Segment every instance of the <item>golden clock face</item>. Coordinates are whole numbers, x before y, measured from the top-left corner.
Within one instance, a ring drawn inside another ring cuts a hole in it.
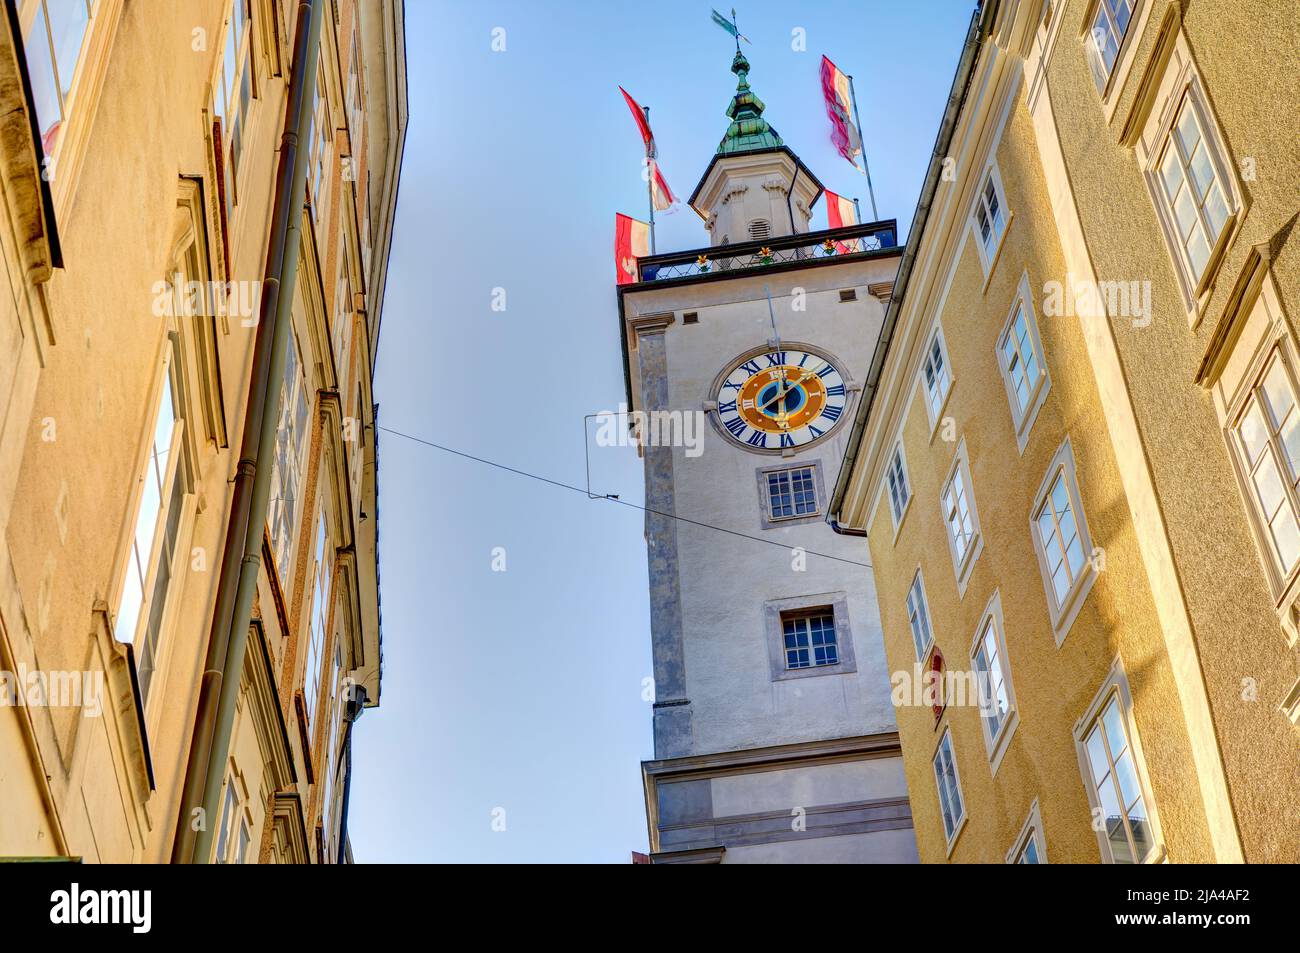
[[[833,363],[818,354],[798,349],[774,350],[739,361],[723,376],[716,395],[719,421],[730,438],[745,447],[756,450],[779,450],[807,445],[826,435],[839,423],[847,406],[846,382]]]

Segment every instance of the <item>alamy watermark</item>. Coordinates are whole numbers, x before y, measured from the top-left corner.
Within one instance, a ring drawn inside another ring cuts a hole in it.
[[[623,447],[639,443],[644,446],[663,447],[683,447],[688,458],[702,456],[705,415],[704,411],[659,410],[649,411],[629,410],[625,403],[620,403],[618,411],[600,411],[597,415],[596,445],[602,447]]]
[[[1134,328],[1147,327],[1152,321],[1150,281],[1106,281],[1076,280],[1072,273],[1067,272],[1065,283],[1051,280],[1044,283],[1043,314],[1047,316],[1118,318],[1129,318]]]
[[[257,323],[262,283],[256,280],[242,280],[229,282],[186,280],[182,273],[176,271],[170,280],[158,280],[151,288],[153,299],[152,310],[155,317],[234,317],[239,319],[242,326],[251,327]]]
[[[49,671],[27,668],[26,663],[19,663],[16,672],[0,670],[0,707],[56,708],[61,707],[82,708],[82,717],[99,717],[103,711],[104,687],[104,674],[102,670],[90,671]]]

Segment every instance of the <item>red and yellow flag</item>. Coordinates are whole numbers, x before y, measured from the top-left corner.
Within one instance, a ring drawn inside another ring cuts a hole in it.
[[[639,281],[638,266],[638,258],[649,256],[649,224],[617,212],[616,223],[615,258],[616,262],[617,284],[633,283]]]

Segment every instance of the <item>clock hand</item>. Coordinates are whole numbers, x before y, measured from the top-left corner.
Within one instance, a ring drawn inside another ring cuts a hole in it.
[[[783,382],[786,388],[776,395],[770,400],[761,406],[760,410],[765,410],[772,405],[788,395],[793,385],[798,383],[803,379],[802,376],[792,380],[787,378]]]

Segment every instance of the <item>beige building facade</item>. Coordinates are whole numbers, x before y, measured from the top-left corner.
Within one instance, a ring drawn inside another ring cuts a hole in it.
[[[975,11],[830,512],[842,526],[868,533],[919,854],[923,862],[1295,862],[1300,855],[1300,670],[1294,604],[1300,560],[1300,413],[1295,358],[1300,259],[1292,233],[1300,188],[1296,157],[1295,76],[1278,74],[1266,88],[1248,63],[1295,60],[1294,11],[1273,3],[1182,3],[1153,0],[985,2]]]
[[[185,3],[19,0],[0,35],[1,153],[5,209],[0,231],[9,292],[0,309],[0,657],[0,856],[62,856],[93,862],[340,862],[350,857],[344,818],[352,721],[380,701],[374,405],[371,386],[406,119],[403,14],[400,0],[189,0]],[[243,563],[257,569],[247,621],[228,656],[215,652],[223,587]],[[246,512],[260,560],[230,559],[227,537],[241,539],[237,485],[259,469],[270,475],[266,505]],[[230,721],[210,734],[211,767],[194,753],[205,722],[199,699],[225,697]],[[276,314],[273,301],[284,301],[281,361],[270,361],[258,326]],[[273,444],[250,458],[245,423],[269,415],[275,423]],[[279,233],[284,244],[284,294],[268,279]],[[186,797],[212,779],[214,797]]]

